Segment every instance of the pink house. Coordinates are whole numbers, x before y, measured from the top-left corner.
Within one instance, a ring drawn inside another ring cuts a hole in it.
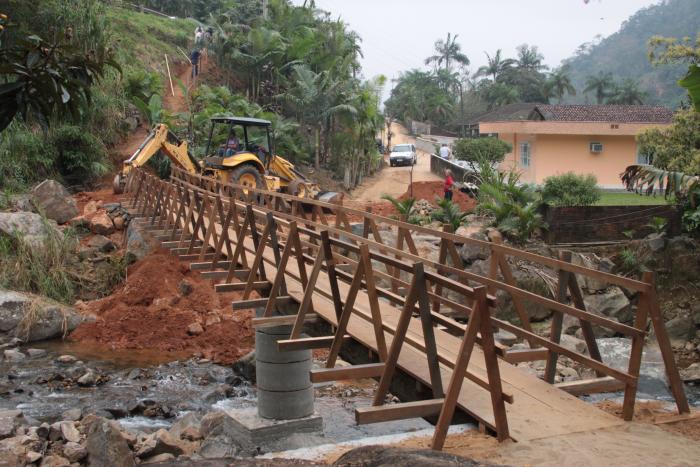
[[[622,187],[619,175],[627,166],[637,163],[649,163],[648,158],[639,152],[635,137],[639,132],[649,128],[669,126],[674,112],[666,108],[657,106],[617,105],[561,105],[515,104],[510,113],[507,106],[499,111],[484,115],[478,121],[479,134],[496,136],[512,145],[513,150],[501,164],[502,169],[513,167],[520,171],[524,182],[540,184],[548,177],[571,171],[578,174],[595,174],[601,188],[617,189]]]

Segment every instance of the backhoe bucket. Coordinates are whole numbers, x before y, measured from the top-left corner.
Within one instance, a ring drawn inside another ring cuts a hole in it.
[[[325,203],[342,205],[344,197],[344,193],[335,192],[329,191],[322,191],[317,194],[314,199]]]

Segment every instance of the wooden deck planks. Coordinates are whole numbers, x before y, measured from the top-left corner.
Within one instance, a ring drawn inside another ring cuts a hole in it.
[[[517,441],[531,440],[621,425],[624,421],[597,408],[499,359],[499,367],[503,383],[503,390],[514,395],[514,404],[506,404],[511,437]],[[489,393],[469,380],[465,380],[458,401],[458,406],[489,427],[494,428],[493,412]],[[426,355],[406,342],[398,361],[398,368],[429,387],[430,381]],[[321,271],[314,296],[314,309],[320,318],[335,326],[337,320],[329,284],[325,271]],[[356,315],[350,319],[347,332],[357,341],[376,352],[377,348],[372,324]],[[439,352],[456,360],[460,339],[436,328],[435,335]],[[299,301],[304,297],[297,264],[290,261],[286,267],[288,295]],[[381,302],[381,312],[385,325],[396,326],[400,310],[387,302]],[[468,370],[478,374],[486,374],[483,353],[476,346]],[[366,290],[360,290],[354,308],[367,314],[371,313]],[[274,252],[266,248],[264,266],[269,278],[274,276]],[[422,330],[419,320],[411,319],[408,335],[422,342]],[[444,387],[448,386],[451,370],[441,365],[441,375]],[[255,250],[252,239],[246,236],[243,243],[245,250],[254,255]],[[346,296],[349,284],[340,282],[341,295]],[[234,244],[238,241],[235,231],[229,228],[229,237]],[[385,332],[386,343],[391,342],[392,334]],[[221,234],[218,224],[217,233]]]

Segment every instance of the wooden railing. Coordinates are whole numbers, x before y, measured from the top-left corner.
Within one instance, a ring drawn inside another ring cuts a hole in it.
[[[208,277],[224,281],[214,287],[220,291],[240,290],[245,300],[233,308],[265,306],[265,315],[254,322],[259,326],[285,323],[294,326],[289,339],[279,345],[283,348],[330,347],[327,368],[312,375],[316,380],[366,376],[381,377],[373,408],[358,412],[359,422],[441,414],[433,444],[441,447],[464,376],[491,393],[496,431],[501,440],[509,436],[503,403],[512,402],[512,396],[502,391],[495,357],[513,363],[545,359],[545,379],[552,384],[559,354],[594,370],[600,378],[566,384],[563,388],[575,394],[624,389],[623,418],[632,419],[648,317],[651,322],[663,356],[667,374],[679,412],[690,411],[660,313],[653,273],[645,273],[641,281],[572,264],[566,251],[557,260],[506,246],[497,235],[487,242],[417,226],[364,211],[273,192],[223,185],[211,179],[174,170],[170,181],[162,181],[136,169],[127,181],[127,192],[133,194],[133,209],[168,246]],[[380,407],[404,344],[426,353],[434,399],[395,407]],[[586,310],[577,277],[595,278],[639,293],[639,298],[633,327]],[[343,369],[333,367],[340,347],[346,340],[346,327],[350,317],[355,315],[373,325],[379,363]],[[507,257],[551,267],[559,272],[556,300],[517,287]],[[594,325],[607,328],[632,339],[628,370],[623,372],[602,362],[594,336]],[[314,311],[313,296],[323,296],[333,302],[337,328],[335,335],[318,338],[299,338],[302,326]],[[463,244],[479,245],[490,253],[488,278],[465,270],[456,246]],[[549,338],[533,333],[524,303],[529,301],[547,307],[554,312]],[[587,347],[587,354],[560,345],[564,314],[578,318]],[[435,325],[463,338],[459,358],[449,359],[436,350],[433,331]],[[521,326],[496,318],[488,312],[497,304],[494,293],[499,289],[511,295]],[[300,282],[305,290],[294,315],[274,316],[279,304],[295,302],[286,292],[287,277]],[[507,330],[530,343],[530,349],[514,351],[493,342],[492,328]],[[432,235],[440,244],[438,262],[419,256],[413,235]],[[488,374],[480,375],[466,371],[475,343],[484,354]],[[384,323],[378,311],[380,297],[402,310],[396,325]],[[414,313],[422,328],[422,342],[405,334]],[[438,377],[440,365],[454,371],[446,393]],[[387,227],[398,233],[395,245],[386,244],[380,233]],[[272,264],[279,273],[268,279],[264,264]],[[362,291],[363,307],[355,306],[358,292]],[[394,337],[387,350],[383,332]],[[266,296],[261,299],[250,298],[254,290]],[[363,228],[361,233],[353,231],[353,223]],[[322,285],[318,283],[319,274],[325,275]]]

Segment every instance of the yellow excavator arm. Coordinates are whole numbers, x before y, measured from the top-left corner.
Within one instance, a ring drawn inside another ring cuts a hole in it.
[[[154,126],[154,127],[144,141],[129,159],[125,160],[121,172],[114,178],[114,189],[115,193],[122,193],[124,181],[132,168],[142,167],[155,155],[160,151],[175,165],[193,174],[198,173],[199,171],[196,161],[188,152],[188,146],[186,141],[180,141],[169,129],[167,125],[162,123]]]

